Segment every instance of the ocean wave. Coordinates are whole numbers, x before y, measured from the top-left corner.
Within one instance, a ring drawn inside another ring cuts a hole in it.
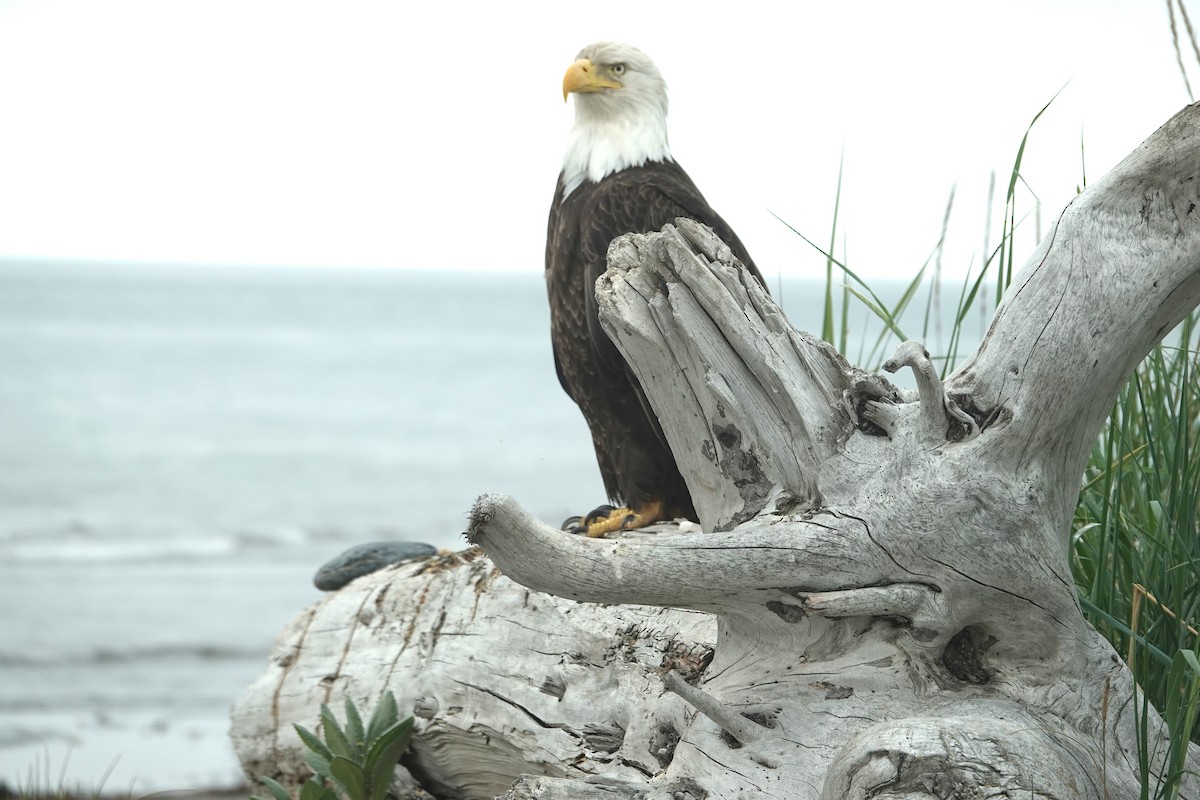
[[[204,644],[189,644],[179,643],[123,648],[102,647],[79,653],[62,652],[44,656],[12,652],[0,652],[0,669],[42,669],[60,667],[76,668],[82,665],[111,666],[134,663],[142,664],[186,661],[201,662],[263,661],[265,652],[260,648],[243,648]]]
[[[10,542],[0,548],[0,552],[7,561],[24,563],[41,562],[56,562],[99,563],[153,561],[176,558],[217,557],[229,555],[237,551],[236,542],[227,538],[152,541],[148,540],[118,541],[64,541]]]
[[[72,522],[66,526],[0,531],[0,563],[24,563],[95,564],[195,560],[216,560],[244,553],[261,553],[274,550],[289,550],[333,542],[363,540],[349,532],[282,526],[226,532],[197,532],[168,535],[149,535],[143,531],[109,530]]]

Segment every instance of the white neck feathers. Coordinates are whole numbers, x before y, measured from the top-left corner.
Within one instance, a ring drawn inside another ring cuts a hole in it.
[[[576,95],[576,121],[569,134],[567,148],[563,163],[563,199],[586,180],[598,182],[606,176],[627,168],[655,161],[671,160],[667,134],[665,101],[660,105],[653,102],[626,102],[633,99],[627,95],[620,98],[604,94]]]

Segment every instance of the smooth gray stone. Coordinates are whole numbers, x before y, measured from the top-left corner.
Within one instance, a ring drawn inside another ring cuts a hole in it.
[[[314,577],[315,587],[323,591],[333,591],[341,588],[352,580],[387,566],[408,560],[436,555],[437,549],[426,543],[398,541],[379,541],[359,545],[349,548],[320,567]]]

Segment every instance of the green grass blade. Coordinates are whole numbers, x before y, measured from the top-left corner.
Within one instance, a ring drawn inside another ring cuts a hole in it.
[[[874,292],[870,286],[844,264],[839,261],[777,215],[773,215],[781,223],[819,253],[826,257],[829,261],[862,288],[863,292],[873,300],[870,307],[888,327],[893,329],[902,341],[908,339],[894,322],[889,318],[886,311],[886,305]],[[856,292],[856,296],[863,297],[862,292]],[[855,291],[852,287],[846,286],[848,290]]]
[[[847,285],[845,289],[854,296],[875,315],[902,341],[907,341],[907,338],[901,329],[893,323],[886,308],[882,306],[874,296],[869,296],[861,292],[852,286]]]
[[[913,297],[924,279],[926,270],[933,261],[936,253],[941,244],[940,240],[920,268],[913,279],[907,285],[895,305],[889,310],[885,309],[882,318],[887,326],[888,321],[898,321],[907,309]],[[891,325],[879,334],[867,358],[867,363],[876,363],[876,359],[883,361],[880,355],[889,331],[900,331],[897,325]],[[846,289],[852,291],[851,286]],[[858,293],[855,297],[862,297]],[[899,341],[906,341],[903,337]]]
[[[1177,653],[1169,671],[1167,701],[1164,716],[1170,732],[1170,749],[1164,771],[1164,782],[1158,796],[1172,800],[1178,797],[1180,785],[1185,772],[1189,741],[1188,734],[1195,728],[1197,718],[1200,713],[1200,663],[1193,652],[1182,650]]]
[[[836,345],[834,334],[833,277],[834,260],[831,254],[835,249],[837,225],[843,174],[844,154],[844,148],[839,159],[839,168],[832,225],[831,227],[829,253],[826,258],[826,285],[823,320],[822,325],[822,339],[831,344]]]

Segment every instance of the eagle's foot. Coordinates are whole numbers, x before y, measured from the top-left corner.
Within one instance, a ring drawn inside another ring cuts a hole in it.
[[[594,509],[585,516],[571,516],[562,523],[560,529],[573,534],[581,534],[587,532],[589,526],[598,521],[606,519],[618,510],[613,506],[605,504]],[[625,513],[629,513],[629,509],[624,509]]]
[[[630,530],[647,526],[664,519],[664,503],[658,499],[647,503],[636,509],[625,507],[615,508],[609,505],[603,505],[595,509],[585,517],[571,517],[563,523],[563,529],[575,534],[584,534],[591,538],[597,538],[613,531]]]

